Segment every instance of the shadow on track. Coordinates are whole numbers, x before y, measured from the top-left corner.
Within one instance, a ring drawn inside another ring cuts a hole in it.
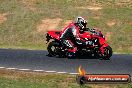
[[[90,55],[78,55],[74,58],[69,58],[72,59],[99,59],[97,57]],[[61,57],[57,56],[52,56],[48,54],[45,56],[49,57],[60,58],[67,58],[65,56]]]

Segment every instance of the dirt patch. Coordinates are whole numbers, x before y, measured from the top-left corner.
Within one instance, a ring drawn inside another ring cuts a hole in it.
[[[130,46],[129,45],[128,50],[132,51],[132,46]]]
[[[20,3],[23,3],[24,6],[29,9],[33,11],[36,11],[35,5],[37,2],[37,0],[21,0]]]
[[[61,18],[56,18],[54,19],[46,19],[42,20],[40,25],[37,26],[37,31],[40,32],[44,32],[48,30],[55,30],[59,24],[62,20]]]
[[[131,26],[132,26],[132,22],[128,22],[128,25]]]
[[[107,21],[106,25],[107,23],[107,26],[111,27],[115,25],[115,24],[118,22],[114,19]]]
[[[127,7],[131,7],[132,3],[132,1],[130,0],[118,0],[118,2],[116,2],[116,6],[121,7],[125,7],[123,6]]]
[[[2,13],[4,14],[0,14],[0,24],[4,23],[7,19],[6,15],[7,17],[7,13]]]
[[[110,39],[113,33],[111,32],[107,32],[105,36],[107,41],[109,39]]]
[[[100,6],[88,6],[86,7],[76,7],[79,9],[87,9],[93,11],[97,11],[102,9],[102,7]]]

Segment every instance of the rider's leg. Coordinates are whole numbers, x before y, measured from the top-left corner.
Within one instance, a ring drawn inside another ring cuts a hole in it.
[[[68,56],[74,57],[76,53],[77,49],[77,47],[75,47],[71,40],[63,40],[63,44],[67,47],[68,50],[67,55]]]
[[[72,42],[71,40],[63,40],[63,44],[67,47],[68,51],[75,52],[76,52],[76,48]]]

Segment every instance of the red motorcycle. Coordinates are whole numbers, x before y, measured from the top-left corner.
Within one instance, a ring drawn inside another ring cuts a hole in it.
[[[101,31],[96,30],[93,32],[94,31],[90,31],[89,32],[88,27],[85,32],[81,33],[79,34],[81,35],[79,35],[82,41],[87,42],[89,40],[90,40],[94,43],[92,45],[84,46],[78,46],[75,41],[71,41],[75,44],[76,47],[77,45],[77,53],[76,55],[84,56],[85,55],[91,55],[96,57],[100,59],[102,59],[109,60],[112,55],[112,49],[106,42],[106,40],[104,36]],[[60,57],[62,56],[67,57],[66,54],[68,51],[68,49],[64,47],[63,46],[60,41],[61,31],[48,31],[46,35],[46,40],[48,44],[47,51],[48,49],[49,55],[54,56],[60,56]]]

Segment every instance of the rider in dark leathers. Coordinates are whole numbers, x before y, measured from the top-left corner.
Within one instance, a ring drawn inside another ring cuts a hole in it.
[[[90,45],[89,42],[85,42],[80,39],[79,34],[83,32],[84,31],[85,31],[87,23],[85,19],[82,17],[78,17],[76,22],[74,24],[74,22],[68,25],[62,32],[62,34],[60,38],[63,45],[68,49],[67,56],[71,57],[74,56],[75,56],[77,49],[78,48],[74,45],[73,41],[77,42],[76,43],[76,44],[84,46],[86,45]]]

